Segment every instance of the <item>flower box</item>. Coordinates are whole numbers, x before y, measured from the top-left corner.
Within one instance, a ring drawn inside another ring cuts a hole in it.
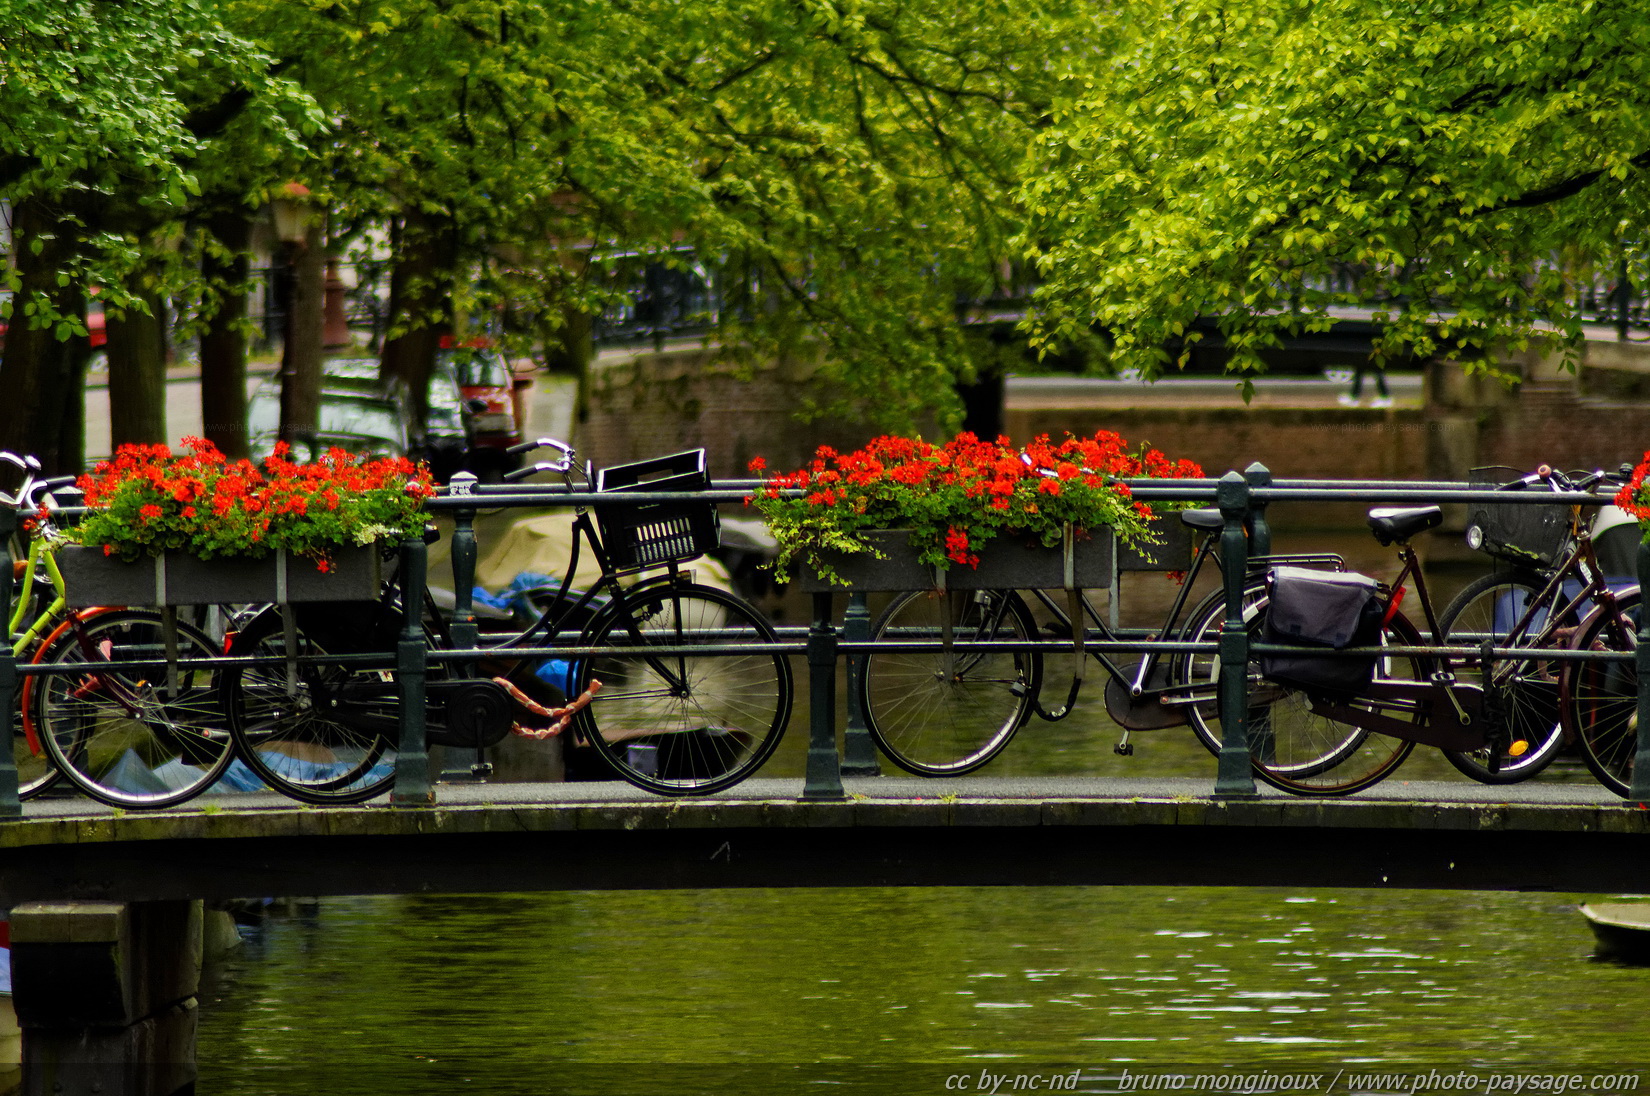
[[[311,559],[280,554],[259,559],[235,558],[204,560],[184,553],[168,553],[130,563],[104,553],[100,547],[62,546],[55,555],[65,581],[67,601],[71,607],[106,606],[151,606],[329,601],[374,601],[381,595],[382,567],[378,545],[334,549],[329,570],[322,573]]]
[[[1174,462],[1146,446],[1133,453],[1119,435],[1102,429],[1090,437],[1052,441],[1045,435],[1018,449],[1004,436],[985,442],[967,431],[941,446],[917,438],[879,437],[853,453],[822,446],[808,465],[794,472],[767,477],[747,501],[764,517],[780,548],[774,565],[781,571],[800,563],[804,590],[886,591],[939,588],[1057,588],[1069,583],[1091,589],[1112,586],[1116,536],[1135,539],[1145,532],[1149,508],[1134,502],[1127,480],[1200,477],[1202,471],[1191,461]],[[916,552],[897,538],[879,542],[887,558],[836,551],[836,545],[903,527],[924,547]],[[1165,526],[1164,546],[1135,554],[1135,567],[1181,570],[1172,526]],[[1042,541],[1060,541],[1064,529],[1088,530],[1072,559],[1060,548],[1042,549]],[[763,472],[767,462],[757,457],[750,469]]]
[[[833,582],[805,563],[798,581],[803,592],[897,592],[938,588],[963,589],[1048,589],[1064,587],[1068,581],[1064,546],[1046,546],[1008,536],[993,540],[980,547],[978,567],[955,563],[942,572],[920,562],[906,530],[879,530],[867,533],[864,538],[886,558],[878,559],[866,554],[828,554],[824,561],[843,582]],[[1071,578],[1080,589],[1109,587],[1114,541],[1108,529],[1093,537],[1075,537]]]
[[[1124,544],[1119,545],[1117,567],[1120,572],[1147,571],[1185,571],[1190,567],[1194,554],[1195,531],[1182,522],[1178,513],[1172,512],[1153,517],[1146,524],[1151,535],[1158,543],[1149,545],[1143,544],[1137,547]]]

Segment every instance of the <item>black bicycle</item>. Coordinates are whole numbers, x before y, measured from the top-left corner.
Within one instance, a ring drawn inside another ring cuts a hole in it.
[[[568,487],[612,496],[612,501],[575,509],[573,548],[566,572],[534,622],[516,633],[484,635],[482,653],[475,660],[432,657],[427,681],[429,742],[485,749],[513,731],[537,738],[570,733],[577,745],[593,748],[618,777],[666,796],[709,793],[732,786],[755,772],[774,751],[787,725],[792,701],[792,676],[773,629],[750,604],[720,589],[691,581],[680,567],[717,545],[718,525],[714,504],[698,499],[626,501],[626,495],[693,492],[708,488],[702,449],[592,472],[564,442],[539,438],[516,451],[550,450],[556,456],[511,474],[556,473]],[[426,590],[407,591],[397,576],[377,603],[266,609],[230,640],[229,653],[254,659],[222,674],[223,703],[240,756],[273,788],[313,804],[360,801],[389,790],[399,739],[399,699],[394,674],[382,653],[393,649],[407,611],[420,611],[430,652],[439,656],[455,650],[450,619]],[[573,585],[583,549],[591,552],[602,573],[587,589]],[[552,655],[562,674],[541,673]]]
[[[1116,752],[1130,753],[1129,733],[1190,724],[1201,742],[1215,755],[1221,750],[1221,732],[1217,711],[1218,663],[1211,654],[1148,652],[1136,662],[1120,663],[1088,644],[1118,639],[1083,591],[1072,591],[1066,607],[1048,591],[995,590],[912,591],[893,600],[872,628],[872,639],[926,644],[928,649],[885,647],[866,654],[858,688],[868,730],[885,756],[904,770],[923,776],[956,776],[975,771],[1000,753],[1033,715],[1050,722],[1065,719],[1074,709],[1083,683],[1086,660],[1092,657],[1104,669],[1106,711],[1125,730]],[[1212,644],[1218,637],[1226,612],[1224,591],[1217,589],[1184,613],[1196,576],[1215,558],[1224,522],[1219,509],[1182,510],[1177,518],[1202,538],[1178,592],[1154,638]],[[1271,723],[1277,729],[1265,753],[1256,753],[1256,773],[1265,777],[1282,771],[1301,784],[1334,767],[1326,750],[1344,751],[1348,736],[1339,728],[1326,732],[1309,716],[1289,721],[1281,708]],[[1064,704],[1050,708],[1041,703],[1045,655],[1029,645],[1048,633],[1073,639],[1074,669]],[[1264,574],[1279,563],[1344,571],[1344,560],[1330,553],[1251,557],[1243,598],[1250,617],[1264,600]],[[1286,693],[1274,690],[1251,700],[1255,712],[1289,704]],[[1027,595],[1039,606],[1047,625],[1040,626]]]

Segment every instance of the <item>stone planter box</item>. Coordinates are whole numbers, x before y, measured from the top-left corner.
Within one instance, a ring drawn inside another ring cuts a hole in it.
[[[378,546],[339,548],[332,553],[332,570],[320,573],[310,559],[282,555],[258,559],[220,559],[205,561],[179,552],[129,563],[103,554],[101,548],[70,545],[58,550],[56,559],[64,577],[68,606],[150,606],[329,601],[373,601],[379,598],[383,571]]]
[[[1139,549],[1125,545],[1118,545],[1118,570],[1122,572],[1139,571],[1184,571],[1190,567],[1194,554],[1195,531],[1182,522],[1177,513],[1167,513],[1152,519],[1147,525],[1159,543]]]
[[[875,559],[868,555],[842,555],[826,561],[848,585],[832,582],[805,565],[798,582],[804,592],[897,592],[938,588],[963,589],[1047,589],[1063,587],[1067,579],[1063,547],[999,538],[987,543],[978,553],[980,561],[976,569],[954,564],[941,574],[919,562],[904,530],[874,531],[866,537],[887,559]],[[1110,584],[1114,539],[1108,531],[1076,542],[1073,557],[1075,585],[1084,588],[1107,588]]]

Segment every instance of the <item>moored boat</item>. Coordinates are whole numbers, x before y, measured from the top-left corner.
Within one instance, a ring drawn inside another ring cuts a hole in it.
[[[1580,911],[1592,928],[1596,940],[1595,951],[1597,955],[1629,963],[1650,964],[1650,901],[1640,902],[1604,902],[1581,905]]]

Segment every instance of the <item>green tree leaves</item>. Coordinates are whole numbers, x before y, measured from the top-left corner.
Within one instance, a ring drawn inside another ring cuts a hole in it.
[[[1056,339],[1097,323],[1117,333],[1116,361],[1155,373],[1170,365],[1193,318],[1216,317],[1242,368],[1258,367],[1257,351],[1326,319],[1337,305],[1388,296],[1396,321],[1379,350],[1442,351],[1470,359],[1498,340],[1528,337],[1543,320],[1571,339],[1580,333],[1572,287],[1596,264],[1625,256],[1642,271],[1650,120],[1645,111],[1648,32],[1635,5],[1607,0],[1584,5],[1532,0],[1382,6],[1362,0],[1269,0],[1259,6],[1186,0],[1131,6],[1128,23],[1135,35],[1109,68],[1067,89],[1021,194],[1031,224],[1026,237],[1045,280],[1043,338]]]

